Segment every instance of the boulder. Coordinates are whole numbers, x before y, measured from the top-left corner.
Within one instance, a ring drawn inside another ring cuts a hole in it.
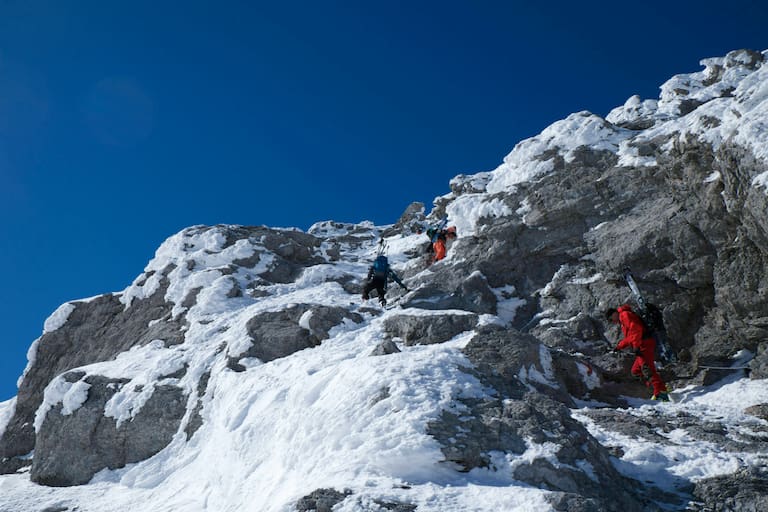
[[[768,421],[768,404],[759,404],[746,408],[744,413],[746,413],[759,418],[763,420]]]
[[[403,308],[413,307],[421,309],[436,310],[458,309],[480,314],[496,314],[497,299],[482,273],[471,270],[462,263],[458,265],[440,266],[431,276],[419,276],[410,286],[415,290],[402,304]]]
[[[395,340],[384,340],[377,345],[375,349],[371,352],[370,356],[379,356],[402,352],[394,341]]]
[[[334,506],[345,500],[352,492],[348,490],[341,492],[334,489],[317,489],[308,495],[298,500],[295,508],[296,512],[331,512]]]
[[[520,398],[523,392],[535,390],[570,406],[574,404],[563,382],[561,374],[555,372],[554,362],[551,351],[533,336],[520,333],[514,330],[496,329],[491,327],[482,329],[466,346],[463,351],[474,366],[477,372],[497,390],[505,396]]]
[[[89,387],[87,400],[76,410],[66,415],[62,413],[62,405],[58,404],[48,411],[37,434],[34,459],[31,470],[31,481],[48,486],[69,486],[86,484],[98,472],[105,468],[113,469],[144,460],[156,454],[169,444],[178,430],[186,411],[186,396],[180,388],[170,385],[159,385],[155,387],[151,396],[131,420],[118,425],[115,419],[105,416],[105,404],[128,381],[95,375],[84,376],[84,381]]]
[[[384,330],[387,335],[393,338],[401,338],[406,346],[417,345],[424,345],[441,343],[449,340],[458,334],[473,329],[478,323],[478,315],[470,314],[426,314],[418,315],[405,313],[387,317],[384,322]]]
[[[228,365],[232,370],[241,371],[245,368],[239,363],[240,359],[253,357],[265,362],[288,356],[300,350],[316,346],[329,337],[329,330],[347,320],[358,323],[362,321],[361,316],[344,308],[305,304],[294,304],[280,311],[260,313],[247,322],[246,327],[252,342],[247,351],[237,354],[230,354]]]

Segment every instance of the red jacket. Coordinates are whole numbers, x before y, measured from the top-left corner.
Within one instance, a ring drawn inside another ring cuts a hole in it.
[[[646,340],[652,340],[652,338],[643,338],[644,328],[643,323],[636,313],[634,313],[628,305],[622,305],[616,309],[619,313],[619,320],[624,338],[618,342],[616,349],[621,350],[627,347],[631,347],[636,350],[642,349],[645,344]]]

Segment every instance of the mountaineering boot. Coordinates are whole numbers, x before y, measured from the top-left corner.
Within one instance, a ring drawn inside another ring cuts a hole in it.
[[[668,402],[670,401],[669,396],[667,392],[660,392],[662,393],[654,394],[651,398],[651,400],[654,400]]]

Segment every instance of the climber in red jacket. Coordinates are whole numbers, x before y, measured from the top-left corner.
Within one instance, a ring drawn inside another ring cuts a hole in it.
[[[605,312],[606,318],[613,323],[620,324],[624,336],[612,351],[616,352],[630,346],[634,351],[636,357],[631,369],[632,375],[638,378],[648,386],[653,386],[653,400],[670,401],[666,385],[656,370],[654,359],[656,341],[650,334],[646,334],[644,324],[638,315],[634,313],[630,307],[625,304],[616,309],[612,308]],[[650,374],[650,379],[646,379],[642,367],[647,367]]]

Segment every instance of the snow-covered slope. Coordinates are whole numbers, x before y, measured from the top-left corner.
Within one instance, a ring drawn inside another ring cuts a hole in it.
[[[456,177],[427,222],[445,214],[460,234],[444,261],[427,266],[423,253],[427,238],[412,228],[424,221],[415,208],[395,225],[317,223],[307,231],[236,226],[191,227],[168,239],[135,282],[121,292],[65,304],[46,321],[43,336],[32,345],[17,399],[0,404],[1,511],[274,511],[315,510],[354,511],[699,510],[719,504],[732,476],[747,471],[744,489],[768,482],[768,389],[765,275],[759,263],[768,260],[768,126],[768,53],[741,51],[703,61],[705,71],[674,77],[662,86],[659,100],[630,99],[604,119],[587,111],[573,114],[517,145],[496,171]],[[628,264],[642,267],[644,288],[665,304],[671,337],[686,360],[663,372],[678,387],[672,403],[650,404],[645,391],[627,379],[629,360],[608,355],[600,311],[626,297],[615,271]],[[359,290],[383,238],[393,267],[413,291],[389,288],[390,310],[361,302]],[[734,504],[755,504],[759,491]],[[760,378],[746,379],[745,364]]]
[[[141,510],[286,511],[301,497],[319,488],[353,489],[356,497],[342,510],[357,510],[374,499],[414,503],[427,510],[470,510],[478,500],[506,510],[538,503],[545,511],[544,491],[515,486],[505,471],[476,470],[466,475],[440,463],[443,457],[436,441],[425,432],[425,426],[458,397],[483,396],[486,392],[477,380],[459,370],[470,364],[457,349],[467,342],[469,332],[445,344],[409,347],[402,353],[377,358],[369,355],[383,337],[382,324],[391,313],[377,316],[334,280],[343,275],[363,276],[376,250],[376,228],[371,228],[360,247],[345,246],[340,261],[308,267],[294,283],[257,285],[258,297],[227,297],[234,285],[246,290],[259,273],[267,271],[273,257],[268,251],[250,271],[221,272],[234,261],[248,258],[264,248],[242,239],[227,248],[223,229],[192,229],[173,236],[161,247],[141,278],[119,295],[127,309],[134,300],[149,297],[158,291],[160,272],[172,265],[165,298],[174,304],[173,315],[185,314],[189,324],[184,344],[165,346],[161,339],[119,354],[116,359],[79,368],[85,373],[74,383],[60,375],[49,384],[35,424],[38,431],[53,406],[60,404],[59,414],[69,416],[88,399],[88,374],[128,379],[106,404],[104,414],[120,422],[130,422],[158,385],[171,384],[182,388],[194,404],[201,375],[210,372],[202,410],[202,427],[189,441],[181,428],[169,446],[148,461],[96,475],[88,486],[69,489],[44,489],[29,482],[28,475],[2,478],[3,505],[19,511],[78,505],[78,510],[123,511],[140,505]],[[253,358],[242,362],[247,371],[235,372],[227,368],[227,359],[245,351],[250,343],[246,323],[261,312],[278,311],[298,302],[338,306],[361,312],[362,322],[345,321],[331,330],[330,337],[320,345],[265,364]],[[422,235],[390,238],[390,258],[395,262],[406,260],[405,252],[422,245]],[[200,286],[196,303],[184,312],[183,299]],[[184,376],[163,379],[185,367]],[[347,232],[324,232],[334,238]]]

